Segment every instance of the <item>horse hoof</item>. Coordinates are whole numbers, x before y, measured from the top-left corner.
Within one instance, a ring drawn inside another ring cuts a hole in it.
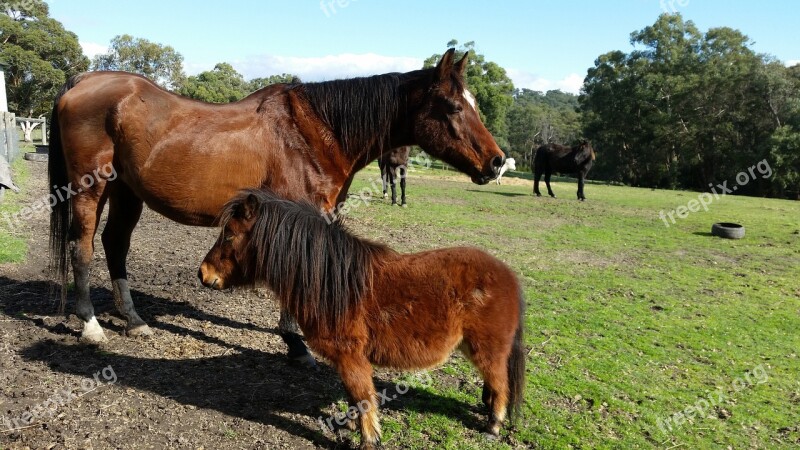
[[[148,337],[153,336],[153,332],[147,324],[141,324],[136,326],[130,327],[125,329],[125,335],[131,337]]]
[[[290,364],[297,366],[304,367],[310,369],[314,369],[318,371],[320,370],[317,364],[315,359],[310,354],[306,353],[306,354],[300,356],[292,357],[290,359]]]
[[[485,439],[489,441],[496,441],[499,439],[499,435],[493,433],[488,431],[486,431],[482,433],[482,434]]]
[[[400,207],[407,208],[408,206],[408,205],[404,203],[400,205],[402,206]]]
[[[542,195],[539,193],[535,193],[536,198],[537,197],[541,197]]]
[[[388,196],[385,192],[383,195],[384,200],[385,199],[389,198],[388,197]]]
[[[108,340],[104,333],[102,331],[90,333],[82,333],[80,340],[82,343],[96,345],[108,342]]]

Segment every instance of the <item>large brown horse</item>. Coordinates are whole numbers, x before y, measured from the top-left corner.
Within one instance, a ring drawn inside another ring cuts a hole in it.
[[[264,283],[273,290],[282,309],[290,311],[297,319],[310,347],[333,365],[340,375],[349,397],[352,415],[360,417],[362,448],[370,448],[379,443],[380,431],[377,415],[378,400],[372,378],[372,364],[404,370],[427,368],[443,363],[455,348],[459,347],[478,369],[484,380],[483,400],[489,410],[488,432],[497,435],[508,409],[513,420],[520,410],[525,379],[525,354],[522,341],[524,303],[520,286],[513,272],[499,260],[476,248],[448,248],[413,254],[398,254],[386,246],[355,237],[338,221],[331,224],[320,215],[316,205],[285,200],[266,190],[245,190],[226,206],[221,219],[222,233],[202,263],[199,273],[202,283],[210,288],[223,289],[231,286]]]
[[[319,83],[276,84],[262,89],[237,102],[223,105],[198,102],[167,92],[141,76],[117,72],[84,73],[70,79],[56,99],[52,115],[49,173],[51,193],[61,199],[67,191],[68,201],[57,202],[51,213],[50,243],[53,266],[62,284],[62,308],[65,302],[69,257],[73,267],[78,315],[84,322],[82,338],[92,343],[107,340],[95,316],[88,289],[88,269],[94,250],[94,236],[106,201],[110,204],[108,220],[102,236],[116,306],[127,320],[127,335],[144,335],[152,333],[134,309],[127,281],[126,260],[132,234],[145,204],[170,219],[186,225],[214,226],[224,204],[239,190],[248,187],[268,187],[286,198],[308,198],[321,209],[331,210],[343,202],[355,173],[388,149],[415,144],[471,176],[473,182],[483,185],[495,177],[504,155],[480,120],[463,78],[468,56],[455,63],[453,49],[446,52],[435,68]],[[281,333],[286,341],[286,332],[291,317],[281,314]],[[302,341],[297,343],[306,355]]]

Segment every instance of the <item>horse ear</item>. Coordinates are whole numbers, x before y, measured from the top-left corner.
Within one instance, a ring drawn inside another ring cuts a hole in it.
[[[469,53],[467,50],[463,56],[455,65],[455,70],[462,76],[462,78],[465,73],[467,66]]]
[[[455,52],[455,48],[449,48],[442,57],[436,68],[437,79],[444,79],[447,75],[451,69],[453,64],[453,56]]]
[[[258,199],[255,194],[250,193],[247,197],[242,205],[242,215],[244,219],[248,220],[255,216],[256,212],[258,208]]]

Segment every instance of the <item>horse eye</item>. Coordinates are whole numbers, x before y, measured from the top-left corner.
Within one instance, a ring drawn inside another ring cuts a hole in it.
[[[451,114],[457,114],[462,112],[463,108],[460,104],[453,102],[448,102],[449,112]]]
[[[235,237],[235,236],[231,234],[232,235],[228,235],[224,236],[224,242],[231,242]]]

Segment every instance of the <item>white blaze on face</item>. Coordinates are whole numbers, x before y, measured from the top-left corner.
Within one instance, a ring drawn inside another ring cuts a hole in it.
[[[463,96],[473,109],[477,111],[476,106],[475,99],[473,95],[466,89],[464,89],[463,94]]]

